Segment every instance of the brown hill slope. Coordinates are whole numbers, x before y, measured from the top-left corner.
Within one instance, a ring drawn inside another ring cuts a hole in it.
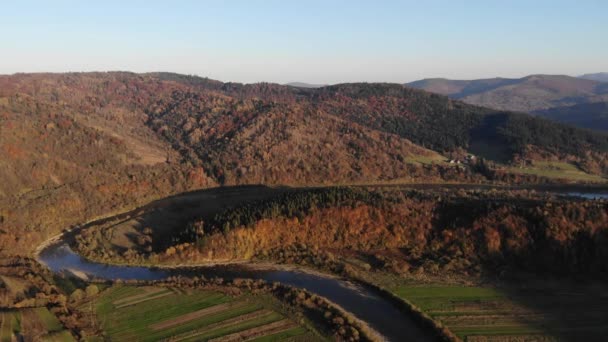
[[[378,131],[316,110],[307,102],[292,102],[288,103],[266,102],[256,99],[239,100],[216,93],[197,94],[175,92],[170,101],[159,102],[150,111],[150,124],[158,132],[165,137],[192,162],[201,165],[222,183],[229,184],[257,183],[274,184],[327,184],[384,181],[422,177],[424,172],[414,164],[417,159],[442,160],[441,156],[435,152],[422,148],[397,135]],[[430,178],[438,175],[431,173]]]
[[[114,85],[126,85],[119,80],[121,75],[19,75],[11,77],[0,77],[0,178],[4,180],[0,184],[0,253],[18,254],[30,252],[42,241],[69,226],[122,208],[135,206],[172,193],[214,184],[201,170],[191,166],[167,163],[166,158],[177,154],[144,125],[146,118],[142,111],[137,109],[137,98],[133,94],[141,94],[141,89],[120,95],[120,91],[111,90]]]
[[[587,172],[604,173],[608,170],[605,155],[608,151],[608,135],[580,130],[523,114],[500,112],[469,105],[440,96],[394,84],[344,84],[317,89],[296,89],[286,92],[276,85],[267,85],[255,91],[248,85],[241,88],[248,96],[229,94],[225,91],[187,92],[174,92],[171,98],[165,98],[150,108],[148,124],[172,143],[187,160],[201,165],[220,182],[235,184],[261,179],[260,176],[245,175],[250,165],[258,175],[261,169],[253,164],[263,164],[267,171],[272,168],[280,172],[263,181],[297,184],[316,183],[315,175],[338,174],[328,182],[350,182],[397,179],[403,177],[390,170],[403,169],[404,165],[439,159],[411,145],[410,152],[402,149],[395,154],[386,149],[388,160],[378,153],[379,144],[370,139],[373,130],[390,134],[393,143],[401,138],[442,154],[455,154],[461,157],[468,151],[502,163],[518,163],[523,160],[556,161],[570,163]],[[320,165],[321,169],[312,174],[307,171],[280,168],[301,160],[294,154],[278,153],[273,160],[265,160],[258,154],[272,148],[279,151],[299,151],[307,157],[301,161],[306,165]],[[361,169],[358,162],[361,155],[368,158],[366,165],[374,165],[383,160],[382,165],[388,171],[386,176],[380,176],[372,170]],[[331,149],[331,153],[319,147],[305,146],[311,142],[326,141],[324,149]],[[249,137],[246,145],[239,147],[241,134]],[[344,161],[339,169],[331,169],[337,158]],[[263,100],[269,91],[277,99],[273,101]],[[301,132],[307,132],[308,142],[299,141]],[[320,154],[305,154],[310,148],[324,152]],[[259,125],[255,134],[246,132],[255,125]],[[247,146],[252,146],[248,153],[254,155],[250,158],[244,153]],[[348,138],[347,144],[331,144]],[[349,131],[357,132],[358,136],[349,135]],[[445,167],[437,171],[443,174]]]
[[[61,229],[104,213],[126,209],[175,192],[221,184],[265,183],[298,185],[417,181],[483,181],[494,176],[476,165],[456,166],[445,163],[441,153],[461,155],[483,142],[504,154],[503,162],[508,163],[524,158],[569,162],[573,167],[599,174],[607,170],[608,136],[583,131],[518,114],[497,112],[398,85],[382,84],[351,84],[312,89],[303,89],[264,83],[249,85],[219,82],[203,78],[166,73],[144,74],[113,72],[74,74],[20,74],[0,77],[0,175],[4,181],[0,186],[0,248],[7,253],[31,251],[38,243]],[[485,155],[492,159],[500,159],[494,152]]]

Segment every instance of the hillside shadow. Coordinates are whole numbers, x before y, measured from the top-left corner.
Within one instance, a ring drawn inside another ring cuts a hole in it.
[[[468,150],[472,153],[480,157],[500,163],[505,163],[509,161],[511,157],[509,149],[509,142],[501,138],[497,133],[497,127],[503,126],[508,120],[508,114],[504,113],[495,113],[484,116],[482,120],[470,133],[470,144]]]
[[[557,276],[546,274],[540,274],[523,270],[513,270],[509,275],[501,277],[499,290],[513,303],[529,311],[528,315],[518,317],[522,324],[538,329],[545,332],[561,341],[604,341],[608,333],[608,282],[590,277]]]
[[[183,230],[186,225],[196,219],[206,220],[211,218],[217,213],[246,203],[265,199],[277,196],[293,189],[288,187],[271,187],[259,185],[245,186],[221,187],[184,193],[159,200],[151,203],[142,210],[113,226],[113,240],[119,243],[117,247],[132,245],[136,246],[140,245],[141,240],[146,238],[143,235],[145,231],[152,231],[153,250],[163,250],[176,242],[172,240],[176,231]]]
[[[570,238],[568,243],[547,238],[539,232],[543,227],[527,227],[534,245],[515,251],[504,247],[505,243],[504,236],[500,252],[486,252],[481,250],[486,237],[483,229],[474,230],[476,217],[485,217],[496,208],[482,201],[476,203],[464,202],[445,203],[433,221],[433,239],[441,238],[443,231],[457,228],[467,230],[471,235],[468,239],[477,241],[479,245],[478,255],[482,282],[495,286],[508,300],[512,305],[496,307],[489,311],[504,312],[497,315],[519,322],[530,331],[542,331],[562,341],[604,341],[608,333],[608,276],[601,256],[601,245],[605,237],[600,236],[601,232],[589,233],[581,231]],[[500,226],[509,219],[505,217],[495,217],[497,227],[507,228]],[[519,200],[514,206],[525,207],[528,201]],[[449,253],[445,253],[444,257],[450,258]],[[501,234],[510,234],[504,230]],[[528,219],[528,224],[534,220]]]
[[[102,226],[104,231],[110,230],[112,248],[119,252],[123,252],[130,248],[138,248],[146,228],[151,229],[154,250],[166,248],[173,244],[172,237],[175,230],[181,229],[194,219],[205,219],[221,211],[250,202],[270,198],[296,189],[287,186],[275,187],[260,185],[246,185],[244,186],[225,186],[181,193],[154,201],[133,210],[106,218],[93,221],[64,232],[64,240],[71,244],[80,232],[92,227]]]

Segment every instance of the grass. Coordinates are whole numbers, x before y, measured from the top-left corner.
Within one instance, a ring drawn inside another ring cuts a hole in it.
[[[432,154],[434,155],[427,156],[419,155],[406,157],[404,160],[406,163],[415,164],[420,164],[424,165],[433,164],[446,164],[446,162],[447,158],[443,156],[436,154]]]
[[[15,309],[10,311],[4,312],[2,314],[2,326],[0,335],[0,339],[2,342],[7,341],[12,341],[13,334],[17,334],[21,332],[21,313]]]
[[[66,330],[62,330],[62,331],[51,333],[47,335],[42,338],[42,341],[49,342],[71,342],[75,341],[75,340],[71,334]]]
[[[508,296],[496,289],[488,287],[449,286],[402,286],[394,290],[395,294],[410,301],[432,317],[448,326],[450,330],[460,337],[466,340],[467,337],[480,335],[487,336],[521,336],[539,334],[543,333],[541,329],[511,315],[519,311],[513,307]]]
[[[34,309],[39,318],[44,324],[48,332],[58,332],[64,329],[62,325],[59,321],[56,316],[55,316],[45,307],[40,307]]]
[[[608,299],[601,296],[603,289],[591,288],[587,289],[577,285],[530,283],[524,287],[502,288],[463,286],[423,286],[419,285],[393,286],[393,293],[408,300],[436,320],[440,321],[454,333],[465,340],[474,336],[485,338],[499,337],[508,340],[525,339],[529,337],[537,338],[541,335],[561,338],[569,336],[586,336],[590,339],[601,340],[608,329]]]
[[[125,340],[154,341],[172,338],[186,341],[191,340],[207,340],[236,333],[286,319],[283,314],[250,296],[245,295],[235,298],[230,297],[218,292],[208,291],[172,291],[167,295],[165,290],[147,295],[151,288],[118,285],[110,288],[101,293],[96,302],[96,316],[110,340]],[[304,327],[298,326],[279,333],[273,332],[268,336],[275,336],[267,341],[277,341],[308,334],[309,330]],[[130,306],[120,306],[132,302],[136,301]],[[156,296],[164,292],[165,296]]]
[[[14,313],[12,312],[1,312],[0,315],[1,326],[0,327],[0,341],[3,342],[10,342],[12,336],[13,330],[12,326],[13,322],[13,317]]]
[[[518,167],[510,167],[509,171],[516,173],[536,175],[551,178],[567,179],[579,181],[600,182],[606,182],[607,179],[599,175],[588,174],[576,167],[575,165],[563,162],[535,161],[533,166],[520,168]]]
[[[273,313],[254,319],[245,321],[238,324],[232,325],[225,327],[210,330],[192,337],[184,340],[185,341],[194,341],[207,340],[231,334],[237,332],[245,330],[251,328],[262,326],[266,324],[274,322],[282,319],[283,317],[277,313]]]
[[[280,341],[294,337],[303,335],[307,333],[306,329],[302,327],[295,327],[288,330],[269,335],[253,339],[249,342],[269,342]]]

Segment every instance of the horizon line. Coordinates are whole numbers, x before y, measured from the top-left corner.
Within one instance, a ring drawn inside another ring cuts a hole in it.
[[[535,76],[558,76],[576,78],[582,78],[583,76],[599,74],[608,74],[608,72],[601,71],[584,73],[579,75],[561,74],[552,74],[536,73],[530,74],[520,77],[507,77],[499,76],[476,78],[463,79],[440,77],[425,77],[411,81],[401,82],[373,81],[351,81],[331,83],[295,80],[287,82],[265,81],[246,82],[238,81],[227,81],[209,77],[194,73],[183,73],[172,71],[147,71],[141,72],[117,69],[115,70],[98,70],[76,71],[35,71],[31,72],[25,71],[21,71],[10,73],[0,73],[0,77],[6,76],[27,75],[40,75],[49,74],[53,75],[70,74],[121,73],[126,73],[139,75],[154,74],[171,74],[185,76],[195,77],[223,83],[234,83],[246,85],[255,84],[273,84],[289,86],[295,83],[299,83],[308,85],[321,87],[334,85],[360,83],[395,84],[399,84],[403,85],[420,81],[431,80],[466,81],[500,79],[506,79],[517,80]]]

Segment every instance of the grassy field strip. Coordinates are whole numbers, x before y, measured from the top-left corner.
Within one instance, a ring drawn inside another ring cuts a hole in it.
[[[574,180],[599,182],[606,181],[602,176],[587,173],[581,170],[574,165],[563,162],[546,162],[536,161],[532,167],[523,167],[525,168],[511,167],[508,168],[511,172],[525,174],[529,174],[553,178],[570,179]]]
[[[541,314],[525,316],[512,315],[509,314],[505,315],[486,315],[482,316],[478,315],[472,316],[438,316],[445,324],[457,326],[460,325],[468,325],[489,324],[493,325],[512,324],[521,324],[522,322],[531,323],[541,323],[546,320],[546,316]]]
[[[159,331],[155,331],[147,334],[147,337],[149,337],[153,340],[163,339],[169,337],[178,336],[186,332],[196,330],[200,331],[202,327],[206,327],[212,324],[221,322],[232,318],[250,313],[261,309],[260,305],[250,304],[240,308],[235,309],[228,311],[221,312],[196,320],[168,329]]]
[[[127,340],[139,337],[148,340],[156,340],[168,337],[172,335],[193,329],[192,325],[197,326],[200,321],[194,321],[191,325],[187,324],[163,331],[154,332],[148,326],[157,322],[166,320],[208,307],[227,302],[231,299],[220,293],[210,292],[199,292],[192,295],[172,295],[120,309],[116,309],[111,303],[103,302],[99,310],[104,317],[108,317],[106,323],[108,331],[118,340]],[[110,292],[110,299],[115,300],[117,297]],[[248,307],[243,310],[253,310],[258,308],[252,307]],[[218,318],[214,317],[207,318],[213,320]],[[116,316],[116,312],[121,313]]]
[[[143,291],[136,287],[120,286],[122,287],[116,287],[114,288],[107,294],[103,297],[109,302],[112,303],[117,300],[130,296],[132,296],[143,293],[141,292]]]
[[[543,330],[538,326],[547,318],[543,315],[537,314],[512,303],[508,297],[496,289],[490,288],[455,286],[427,286],[425,287],[404,287],[394,290],[396,294],[411,301],[434,318],[442,322],[453,332],[465,340],[470,336],[477,336],[482,335],[488,337],[534,335],[543,334]]]
[[[467,341],[543,340],[557,337],[567,340],[597,340],[608,332],[607,310],[608,306],[608,298],[570,288],[541,287],[521,289],[504,294],[493,288],[454,286],[403,286],[394,290],[396,294],[409,300],[432,317],[446,325],[451,331]]]
[[[202,334],[213,329],[217,329],[226,327],[231,325],[237,323],[251,319],[259,318],[260,317],[271,313],[273,312],[265,309],[260,309],[255,311],[235,317],[215,323],[210,324],[202,327],[202,328],[194,330],[173,337],[178,340],[183,340],[195,336]]]
[[[46,307],[41,307],[39,308],[35,308],[34,310],[40,321],[42,321],[45,327],[48,332],[58,332],[63,330],[64,328],[56,316],[51,313]]]
[[[436,164],[442,164],[456,166],[455,164],[450,164],[446,162],[447,158],[443,156],[436,154],[428,156],[417,155],[409,156],[404,158],[404,162],[412,164],[419,164],[423,165]]]
[[[259,310],[259,306],[249,305],[232,311],[219,313],[196,320],[190,321],[167,329],[159,330],[152,330],[138,322],[137,326],[131,326],[121,331],[116,331],[114,336],[120,340],[126,339],[130,335],[143,336],[144,340],[154,341],[182,335],[195,330],[199,330],[214,323],[217,323],[227,319],[254,311]]]
[[[484,316],[491,315],[495,316],[510,315],[521,316],[534,315],[534,313],[527,310],[511,310],[513,311],[503,309],[499,310],[482,310],[460,311],[427,311],[428,314],[434,317],[436,316],[439,317],[464,316]]]
[[[484,327],[476,327],[457,329],[455,328],[451,330],[457,335],[464,336],[468,339],[469,336],[477,336],[481,335],[486,336],[510,336],[509,340],[517,340],[514,336],[529,335],[546,335],[546,331],[542,329],[530,327],[514,326],[507,326],[503,327],[499,326],[486,326]]]
[[[180,295],[186,295],[191,293],[185,289],[183,289],[175,287],[171,287],[170,290],[174,292],[175,294]]]
[[[249,342],[270,342],[286,340],[298,336],[303,335],[309,333],[304,327],[298,326],[293,328],[283,331],[276,333],[270,334],[265,336],[254,338],[247,341]]]
[[[169,290],[161,292],[145,296],[136,300],[130,301],[116,306],[116,308],[123,308],[129,306],[131,306],[142,303],[147,301],[154,300],[171,295],[175,294],[171,291],[170,292]]]
[[[207,307],[224,303],[230,299],[221,294],[213,294],[198,299],[198,301],[186,302],[179,300],[173,300],[177,297],[169,297],[167,296],[159,298],[154,301],[143,302],[132,306],[122,307],[124,315],[130,319],[134,319],[147,329],[148,326],[159,321],[165,320]]]
[[[137,300],[152,295],[156,294],[156,293],[168,291],[168,289],[157,287],[159,288],[153,287],[142,287],[142,293],[136,294],[126,297],[115,300],[112,304],[117,305],[115,306],[121,305],[128,302]]]
[[[255,338],[288,330],[296,326],[295,323],[287,319],[276,321],[271,323],[260,326],[235,333],[216,338],[210,340],[210,342],[226,342],[247,341]]]
[[[268,324],[277,321],[284,319],[280,314],[272,312],[271,314],[267,315],[254,319],[249,320],[236,324],[230,325],[226,327],[213,329],[210,331],[202,333],[190,338],[183,340],[188,342],[193,341],[209,340],[253,328]]]
[[[10,341],[11,339],[11,317],[9,313],[4,312],[0,312],[0,340],[1,342]]]
[[[0,340],[3,342],[9,342],[12,340],[13,332],[20,332],[21,329],[20,324],[20,313],[17,311],[11,311],[7,312],[3,312],[2,326],[0,334]]]
[[[209,307],[167,320],[150,325],[149,327],[154,330],[161,330],[169,328],[197,319],[214,314],[220,312],[238,308],[248,305],[244,302],[239,302],[235,303],[231,302],[229,303],[225,303]]]
[[[274,341],[300,335],[306,336],[311,332],[272,309],[268,308],[258,300],[252,300],[248,297],[234,298],[218,292],[193,290],[187,291],[175,288],[164,288],[162,292],[157,290],[147,291],[131,286],[116,286],[103,292],[97,303],[97,315],[109,339],[119,341],[157,341],[161,340],[182,341],[198,341],[224,337],[229,341],[263,339],[260,341]],[[312,333],[311,340],[317,340]]]
[[[66,330],[62,330],[64,331],[56,332],[52,333],[42,337],[41,340],[45,342],[71,342],[75,341],[75,340],[71,334]]]

